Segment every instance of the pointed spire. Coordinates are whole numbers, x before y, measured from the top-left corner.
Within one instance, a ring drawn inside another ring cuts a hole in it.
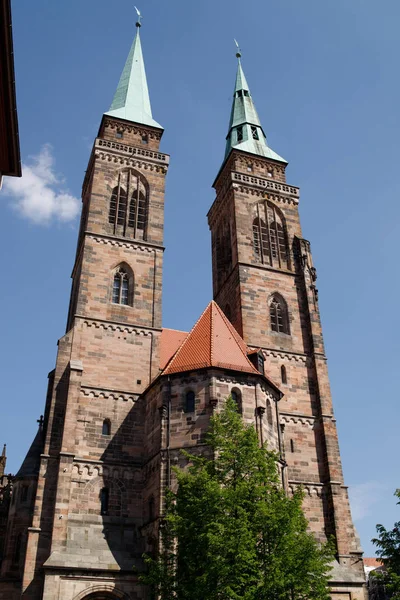
[[[3,449],[1,457],[6,457],[6,444],[4,444],[3,447]]]
[[[142,50],[140,37],[141,17],[140,12],[136,9],[138,16],[138,20],[136,24],[136,34],[123,70],[110,108],[106,115],[124,119],[129,121],[162,129],[162,126],[153,119]]]
[[[268,147],[266,137],[259,119],[241,63],[241,53],[238,43],[234,40],[238,49],[236,56],[238,60],[238,65],[228,134],[225,155],[225,159],[233,148],[286,163],[288,162]]]

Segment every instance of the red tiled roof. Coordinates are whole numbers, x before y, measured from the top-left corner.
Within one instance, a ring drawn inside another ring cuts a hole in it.
[[[160,348],[160,369],[163,370],[181,345],[184,340],[187,336],[188,332],[181,331],[172,329],[166,329],[164,328],[161,333]]]
[[[185,338],[165,369],[164,374],[174,373],[210,367],[217,367],[250,373],[260,374],[247,357],[247,346],[216,303],[211,301],[191,331]]]
[[[363,563],[365,567],[369,567],[378,568],[382,566],[383,564],[382,560],[379,559],[375,557],[363,557]]]

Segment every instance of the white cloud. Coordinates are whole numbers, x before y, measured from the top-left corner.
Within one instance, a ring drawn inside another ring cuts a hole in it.
[[[45,225],[53,220],[67,222],[75,219],[79,212],[80,206],[79,199],[70,194],[64,187],[64,182],[54,171],[54,159],[51,145],[45,144],[38,155],[31,157],[31,164],[22,164],[22,178],[5,178],[4,183],[4,191],[12,200],[11,204],[19,214],[36,224]]]
[[[349,486],[349,494],[352,514],[354,521],[360,521],[372,513],[372,507],[380,501],[386,490],[387,486],[375,481],[371,481],[363,483]]]

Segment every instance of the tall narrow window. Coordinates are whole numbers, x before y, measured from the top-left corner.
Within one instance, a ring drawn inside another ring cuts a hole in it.
[[[155,497],[151,496],[148,501],[148,515],[149,521],[150,521],[154,520],[155,514],[155,509],[154,511],[155,503],[154,498]]]
[[[293,439],[290,439],[290,448],[292,453],[294,453],[295,450],[294,443]]]
[[[138,193],[139,192],[135,191],[132,196],[130,204],[129,216],[128,225],[134,229],[144,231],[146,226],[147,216],[147,201],[145,195],[140,190],[138,199]]]
[[[100,514],[103,515],[107,515],[109,510],[109,489],[107,488],[102,488],[100,492]]]
[[[270,318],[271,330],[280,333],[290,334],[289,327],[288,316],[286,304],[282,297],[278,294],[274,294],[271,299],[269,308],[270,310]]]
[[[20,559],[21,552],[22,546],[22,533],[19,533],[16,538],[14,548],[14,554],[13,559],[15,563],[19,563]]]
[[[217,278],[220,285],[222,284],[230,273],[232,266],[232,243],[230,222],[227,220],[222,220],[216,233],[216,245],[215,249],[216,257]]]
[[[283,364],[281,367],[281,380],[283,384],[287,384],[287,373],[286,368]]]
[[[132,291],[129,287],[133,285],[133,276],[128,272],[127,268],[122,267],[118,267],[114,275],[113,283],[112,298],[112,302],[116,304],[128,305],[133,303],[130,300],[132,295]]]
[[[272,408],[270,400],[267,399],[267,420],[269,425],[272,426],[273,424],[273,417]]]
[[[242,413],[242,397],[241,393],[239,389],[232,389],[231,392],[231,397],[234,402],[235,402],[237,409],[239,413]]]
[[[259,139],[258,130],[257,132],[257,127],[253,126],[251,126],[251,130],[252,136],[253,139],[257,140]]]
[[[186,393],[185,400],[185,412],[189,413],[194,412],[195,412],[195,394],[193,391],[189,391]]]
[[[238,143],[243,141],[243,128],[244,127],[240,126],[238,127],[237,128],[237,141]]]
[[[109,223],[124,225],[125,221],[127,204],[127,195],[125,189],[117,186],[113,189],[110,201],[109,212]]]
[[[258,261],[277,268],[290,268],[287,238],[283,215],[279,209],[270,202],[265,201],[255,205],[256,215],[253,221],[253,242],[254,252]]]
[[[270,260],[269,235],[265,222],[261,218],[256,218],[253,222],[253,244],[255,253],[261,262],[268,263]]]
[[[111,423],[109,419],[105,419],[103,422],[102,427],[102,435],[109,436],[111,432]]]
[[[230,305],[228,304],[227,304],[224,311],[225,315],[230,322],[231,320],[232,314]]]

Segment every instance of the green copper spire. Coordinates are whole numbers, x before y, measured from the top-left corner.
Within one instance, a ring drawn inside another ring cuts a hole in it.
[[[225,159],[233,148],[286,163],[284,159],[268,147],[266,137],[260,122],[241,64],[241,54],[239,48],[236,55],[238,59],[238,66],[228,134],[225,155]]]
[[[139,18],[136,24],[137,32],[121,75],[115,95],[109,111],[104,114],[123,119],[137,123],[163,129],[162,126],[153,119],[142,51],[140,36],[140,13],[138,12]]]

